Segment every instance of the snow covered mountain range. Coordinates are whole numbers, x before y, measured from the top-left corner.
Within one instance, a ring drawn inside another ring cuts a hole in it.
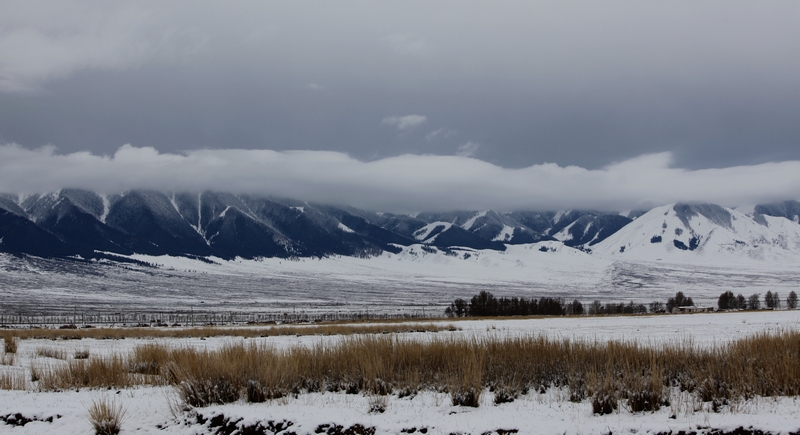
[[[400,252],[404,247],[419,244],[446,250],[454,247],[505,251],[507,246],[552,241],[605,256],[656,260],[698,254],[768,260],[800,258],[800,202],[790,201],[735,210],[712,204],[675,204],[658,207],[647,212],[607,213],[594,211],[520,212],[500,213],[494,211],[431,213],[408,215],[370,212],[353,208],[307,203],[295,200],[217,192],[194,194],[133,190],[120,195],[106,196],[85,190],[64,189],[43,195],[0,195],[0,252],[23,253],[46,257],[81,256],[85,258],[135,254],[198,257],[216,256],[224,259],[270,257],[372,256],[385,252]]]

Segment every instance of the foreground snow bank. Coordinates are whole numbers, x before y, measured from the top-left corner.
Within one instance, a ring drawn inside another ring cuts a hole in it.
[[[797,398],[755,399],[731,405],[718,413],[710,412],[708,405],[694,403],[688,395],[682,397],[677,392],[671,405],[653,413],[631,413],[625,410],[606,416],[593,415],[589,402],[571,403],[565,390],[552,389],[542,394],[533,392],[511,403],[492,405],[492,395],[488,392],[482,395],[481,406],[477,408],[453,407],[447,394],[427,392],[408,398],[389,397],[386,412],[378,414],[369,413],[369,397],[340,393],[306,394],[262,404],[235,404],[198,409],[173,416],[168,408],[173,392],[169,387],[110,391],[91,391],[87,390],[52,393],[0,391],[0,418],[18,413],[31,421],[22,426],[0,423],[0,433],[27,434],[55,433],[62,434],[89,434],[91,429],[86,408],[98,397],[113,397],[127,409],[127,417],[122,426],[122,434],[173,434],[232,433],[234,428],[262,428],[264,433],[301,434],[326,433],[348,433],[400,434],[405,433],[446,434],[518,433],[523,434],[573,434],[630,433],[642,434],[702,432],[712,428],[728,432],[740,427],[757,429],[770,433],[793,433],[800,429]]]

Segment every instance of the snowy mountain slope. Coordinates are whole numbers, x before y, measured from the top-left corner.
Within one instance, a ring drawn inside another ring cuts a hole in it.
[[[568,225],[559,230],[553,237],[569,246],[576,247],[590,247],[610,236],[631,222],[630,218],[624,216],[611,214],[587,213],[579,216]],[[573,216],[566,220],[572,220]],[[566,221],[562,217],[561,222]]]
[[[548,239],[541,234],[534,231],[517,221],[507,214],[500,214],[494,211],[479,212],[468,221],[461,227],[484,239],[503,242],[509,244],[532,243]]]
[[[224,210],[208,222],[203,233],[207,236],[208,243],[216,255],[226,259],[231,259],[238,256],[243,258],[266,257],[286,257],[286,251],[285,246],[277,241],[280,239],[273,229],[246,213],[235,207],[227,206]]]
[[[27,218],[27,214],[22,207],[19,206],[17,202],[18,198],[16,196],[4,194],[0,194],[0,209],[13,213],[19,216]]]
[[[159,252],[177,255],[187,254],[194,255],[210,255],[213,251],[202,236],[179,214],[168,197],[162,193],[153,191],[131,191],[124,194],[110,198],[110,209],[106,218],[106,224],[128,234],[145,240],[152,245],[149,249],[154,252]]]
[[[711,204],[683,204],[679,203],[655,208],[593,247],[595,253],[621,259],[653,261],[657,260],[687,262],[694,261],[717,261],[746,260],[788,262],[797,262],[800,258],[800,225],[781,217],[758,215],[751,217],[731,209]]]
[[[376,255],[386,249],[393,250],[388,243],[411,243],[400,236],[393,236],[379,227],[373,225],[361,218],[338,208],[297,202],[289,199],[264,198],[255,196],[242,196],[241,198],[257,218],[279,231],[286,239],[288,255],[308,256],[345,255],[360,256]],[[349,232],[341,230],[342,225],[353,231]]]
[[[167,251],[153,250],[151,245],[140,239],[123,231],[107,225],[99,219],[105,211],[104,203],[100,197],[92,192],[81,191],[72,189],[65,189],[48,195],[31,195],[23,201],[27,214],[37,225],[55,235],[63,242],[90,252],[94,250],[124,254],[128,254],[136,252],[149,253],[163,253]]]
[[[433,242],[438,235],[442,232],[452,228],[453,224],[449,222],[436,221],[432,223],[428,224],[417,230],[413,234],[415,239],[424,243],[429,243]]]
[[[607,213],[595,211],[573,210],[562,212],[558,212],[553,219],[553,224],[549,234],[554,236],[571,226],[577,226],[575,233],[566,232],[573,235],[569,244],[571,246],[576,246],[588,243],[593,240],[603,240],[602,234],[607,236],[615,232],[629,223],[632,219],[622,216],[617,213]],[[582,237],[577,237],[578,231],[583,233]]]
[[[93,192],[71,189],[37,195],[0,195],[0,210],[6,211],[6,228],[14,227],[40,241],[29,246],[17,234],[0,245],[0,251],[56,256],[69,252],[188,256],[215,256],[223,259],[275,257],[279,258],[335,256],[373,257],[385,252],[399,253],[404,247],[419,243],[446,251],[452,248],[505,251],[510,246],[552,240],[602,256],[655,260],[667,256],[675,261],[690,261],[699,257],[741,258],[750,261],[790,261],[800,251],[799,224],[800,203],[793,201],[749,207],[750,216],[712,204],[676,204],[652,210],[632,221],[633,212],[615,213],[573,210],[554,212],[520,212],[500,213],[491,210],[403,215],[365,211],[346,206],[312,204],[288,198],[278,198],[255,195],[237,195],[225,192],[171,193],[135,190],[107,197]],[[52,253],[48,254],[41,240],[57,240]]]
[[[443,248],[452,247],[466,247],[476,249],[491,249],[501,251],[506,250],[506,245],[497,241],[487,240],[459,226],[449,222],[443,222],[439,221],[428,224],[414,232],[415,239],[425,244]]]
[[[515,212],[507,215],[519,222],[534,233],[538,233],[539,240],[555,239],[563,242],[569,246],[585,248],[600,242],[629,223],[632,219],[617,213],[607,213],[595,211],[575,210],[565,210],[556,212]]]
[[[800,223],[800,202],[796,201],[784,201],[784,202],[754,206],[754,213],[777,217],[783,217],[796,223]]]

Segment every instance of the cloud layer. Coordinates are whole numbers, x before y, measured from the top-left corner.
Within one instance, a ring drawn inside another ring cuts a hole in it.
[[[593,169],[639,155],[670,151],[679,167],[697,169],[800,159],[800,1],[750,2],[731,0],[635,2],[629,0],[536,2],[509,0],[502,7],[480,0],[310,2],[215,2],[207,0],[75,0],[68,2],[31,0],[0,2],[0,143],[14,142],[33,147],[53,143],[63,152],[114,153],[120,144],[131,143],[170,152],[207,148],[338,151],[361,160],[410,154],[451,154],[468,141],[482,145],[475,155],[505,167],[521,168],[547,161]]]
[[[390,125],[395,126],[399,130],[404,130],[412,128],[422,124],[427,120],[426,116],[413,114],[415,115],[397,116],[391,116],[383,118],[381,125]]]
[[[472,158],[456,156],[406,155],[367,162],[357,160],[343,153],[318,151],[227,150],[199,150],[177,154],[160,152],[153,148],[122,146],[111,157],[84,152],[59,154],[53,146],[30,150],[14,144],[0,146],[0,192],[23,194],[47,192],[67,187],[90,189],[105,193],[114,193],[134,188],[153,189],[164,191],[192,191],[211,190],[284,196],[310,201],[349,205],[374,210],[397,212],[492,209],[499,210],[550,210],[572,208],[623,210],[681,201],[712,202],[730,206],[800,198],[800,160],[713,169],[691,170],[671,167],[672,157],[669,153],[643,155],[594,170],[548,163],[519,169],[508,169]]]

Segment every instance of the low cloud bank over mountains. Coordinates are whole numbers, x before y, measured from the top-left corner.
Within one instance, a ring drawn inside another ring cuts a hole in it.
[[[426,155],[405,155],[363,162],[338,151],[200,150],[178,153],[163,153],[153,148],[124,145],[111,156],[82,152],[59,154],[53,146],[32,150],[13,144],[0,146],[0,191],[27,194],[50,192],[66,187],[83,189],[111,195],[134,189],[154,190],[164,192],[198,192],[212,191],[294,198],[303,201],[354,206],[364,209],[398,213],[458,210],[557,210],[564,209],[619,210],[644,209],[675,202],[710,202],[728,206],[764,203],[800,198],[800,160],[723,168],[690,170],[673,167],[671,153],[643,155],[594,170],[548,163],[517,169],[509,169],[470,157]]]

